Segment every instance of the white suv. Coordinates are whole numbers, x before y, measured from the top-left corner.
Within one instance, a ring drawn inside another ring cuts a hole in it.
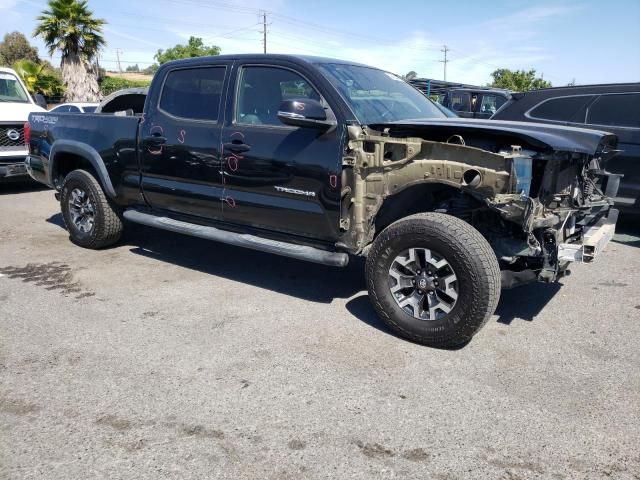
[[[24,126],[30,112],[36,112],[47,111],[40,104],[44,103],[44,98],[38,95],[38,103],[33,100],[19,76],[10,68],[0,68],[0,181],[7,179],[19,178],[28,179],[27,173],[24,161],[28,152],[25,144],[24,131]]]

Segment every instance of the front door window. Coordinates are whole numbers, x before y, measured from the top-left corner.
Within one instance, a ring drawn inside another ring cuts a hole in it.
[[[238,101],[236,107],[236,123],[252,125],[268,125],[283,126],[282,122],[278,119],[277,114],[280,105],[283,100],[309,98],[320,101],[320,96],[306,80],[296,73],[286,69],[269,67],[256,67],[243,67],[238,93]]]

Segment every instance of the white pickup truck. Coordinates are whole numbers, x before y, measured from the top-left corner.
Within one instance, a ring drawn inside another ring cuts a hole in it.
[[[41,95],[37,95],[37,102],[30,96],[23,82],[13,69],[5,68],[0,68],[0,181],[18,179],[27,179],[28,175],[24,161],[28,152],[24,139],[24,125],[28,119],[29,113],[46,111],[46,103]]]

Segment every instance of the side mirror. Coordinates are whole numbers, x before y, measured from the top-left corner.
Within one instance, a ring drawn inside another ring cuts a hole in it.
[[[46,110],[47,110],[47,104],[46,100],[42,94],[38,93],[37,92],[34,96],[34,100],[37,105]]]
[[[323,129],[328,129],[333,126],[335,126],[335,122],[327,119],[326,111],[319,101],[311,99],[296,99],[294,100],[284,100],[281,104],[277,115],[281,122],[287,125]]]

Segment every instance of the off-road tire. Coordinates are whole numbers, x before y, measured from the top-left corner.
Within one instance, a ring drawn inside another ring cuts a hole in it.
[[[100,184],[94,176],[87,171],[79,169],[71,172],[64,178],[60,199],[61,211],[72,242],[82,247],[92,249],[100,249],[116,243],[121,237],[123,225],[118,207],[106,196]],[[88,232],[82,232],[75,226],[71,218],[69,199],[71,193],[75,188],[79,188],[86,192],[91,200],[95,211],[93,228]]]
[[[439,213],[421,213],[404,218],[392,224],[382,231],[375,240],[368,254],[366,264],[366,278],[369,295],[376,312],[389,328],[400,336],[421,344],[443,348],[451,348],[466,344],[490,318],[498,305],[501,284],[499,267],[496,255],[484,237],[469,224],[455,217]],[[418,319],[400,308],[389,288],[389,269],[396,256],[409,248],[426,248],[439,253],[450,263],[458,278],[458,298],[452,310],[442,318],[427,320]]]

